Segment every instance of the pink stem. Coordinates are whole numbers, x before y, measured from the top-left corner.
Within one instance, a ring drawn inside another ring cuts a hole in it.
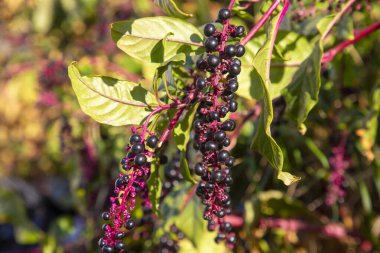
[[[150,113],[146,119],[142,128],[143,129],[142,132],[141,137],[144,141],[145,137],[147,130],[148,125],[152,117],[157,113],[163,110],[168,109],[172,106],[170,104],[168,105],[163,105],[157,108]]]
[[[230,9],[231,11],[234,5],[236,0],[231,0],[228,7],[229,11]]]
[[[185,106],[184,106],[180,108],[179,109],[176,113],[173,118],[170,122],[168,127],[164,132],[161,137],[158,145],[159,147],[166,141],[169,136],[170,133],[178,122],[180,117],[185,109],[187,107]]]
[[[253,28],[249,31],[247,35],[241,42],[242,45],[246,45],[253,37],[257,32],[267,21],[278,6],[280,4],[281,0],[275,0],[268,10],[260,19]]]
[[[355,43],[380,28],[380,21],[375,23],[364,29],[355,35],[354,39],[348,40],[345,41],[333,48],[324,53],[322,59],[321,63],[326,63],[332,61],[335,56],[342,51],[347,47]]]

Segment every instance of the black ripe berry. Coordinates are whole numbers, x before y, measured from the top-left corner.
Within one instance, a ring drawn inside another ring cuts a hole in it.
[[[98,241],[98,246],[102,248],[102,247],[106,245],[106,243],[103,238],[100,238]]]
[[[229,80],[226,85],[227,90],[231,92],[236,92],[238,89],[238,82],[234,80]]]
[[[220,63],[220,61],[219,57],[218,57],[214,55],[210,55],[207,59],[208,66],[212,68],[213,68],[217,67]]]
[[[135,154],[138,154],[144,151],[144,145],[140,143],[135,143],[137,144],[133,144],[131,148],[131,152]]]
[[[236,76],[237,75],[241,72],[241,67],[238,65],[233,64],[231,65],[230,65],[229,69],[229,73],[232,75]]]
[[[229,111],[232,112],[236,112],[237,108],[238,108],[238,104],[235,100],[231,100],[229,103]]]
[[[220,10],[218,14],[218,19],[220,19],[222,21],[229,19],[231,17],[231,13],[228,9],[224,9],[224,8]]]
[[[131,135],[129,140],[131,145],[138,143],[142,142],[141,141],[141,137],[139,135],[135,134],[133,135]]]
[[[147,161],[147,157],[143,154],[137,154],[134,159],[134,161],[135,165],[140,166],[144,165]]]
[[[205,145],[205,150],[208,151],[213,151],[217,150],[218,147],[216,143],[212,141],[208,141]]]
[[[194,167],[194,171],[196,175],[201,176],[206,172],[204,171],[206,171],[204,167],[201,163],[197,163]]]
[[[102,230],[105,232],[109,230],[110,229],[110,225],[106,224],[103,224],[102,226]]]
[[[229,157],[225,162],[225,165],[229,167],[233,166],[234,162],[234,158],[233,157]]]
[[[157,145],[159,140],[157,136],[153,135],[151,137],[150,135],[147,139],[147,145],[151,148],[156,148]]]
[[[211,51],[215,50],[219,43],[218,42],[217,38],[213,37],[210,37],[206,39],[204,44],[207,51]]]
[[[218,142],[223,142],[226,137],[226,133],[225,132],[220,130],[220,131],[215,132],[213,138],[214,136],[214,140]]]
[[[121,240],[126,236],[125,232],[119,232],[115,234],[115,239],[120,240]]]
[[[110,214],[107,212],[103,212],[101,216],[102,216],[102,219],[106,221],[110,219]]]
[[[213,171],[211,175],[211,178],[214,182],[219,183],[222,181],[223,181],[223,173],[220,171]]]
[[[225,53],[226,57],[230,58],[234,57],[236,53],[236,49],[234,45],[229,45],[225,47]]]
[[[196,63],[196,65],[198,69],[199,70],[203,71],[204,70],[207,68],[207,61],[204,59],[199,59]]]
[[[102,252],[105,253],[113,253],[113,248],[111,246],[107,245],[106,245],[102,247]]]
[[[243,56],[245,53],[245,49],[243,45],[239,44],[238,44],[234,47],[236,47],[236,56],[239,57]]]
[[[221,225],[221,229],[223,232],[227,232],[227,233],[231,232],[232,228],[232,227],[231,223],[227,222],[223,222]]]
[[[221,126],[221,129],[225,131],[233,131],[235,128],[236,127],[236,123],[232,120],[228,119],[230,120],[226,120]]]
[[[219,108],[219,115],[221,118],[225,117],[228,112],[228,108],[224,106],[223,106]]]
[[[122,178],[118,178],[115,182],[115,186],[116,188],[120,188],[126,185],[126,181]]]
[[[227,240],[229,243],[234,244],[236,243],[236,238],[233,234],[232,236],[230,236]]]
[[[116,242],[114,246],[115,249],[120,251],[125,249],[125,247],[126,247],[124,243],[120,242]]]
[[[227,160],[230,156],[229,152],[226,150],[221,150],[218,154],[217,159],[218,157],[218,161],[223,162]]]
[[[233,60],[232,58],[231,64],[233,64],[241,66],[241,62],[238,58],[234,58]]]
[[[133,229],[135,226],[135,221],[133,219],[129,219],[125,224],[125,228],[129,230]]]
[[[235,30],[234,36],[237,37],[243,37],[245,32],[245,28],[242,26],[237,26]]]
[[[219,114],[216,112],[211,112],[208,114],[208,118],[210,122],[217,120],[219,120]]]
[[[205,78],[201,77],[199,77],[196,82],[196,87],[199,91],[203,90],[206,86],[206,82]]]
[[[212,24],[207,24],[204,28],[204,32],[205,36],[209,37],[213,35],[216,31],[216,27]]]
[[[223,218],[225,216],[225,212],[222,210],[220,210],[216,212],[216,214],[219,218]]]
[[[198,119],[194,121],[193,125],[196,130],[200,130],[202,127],[202,121]]]
[[[223,146],[226,147],[228,147],[230,145],[231,141],[228,137],[226,137],[223,142]]]

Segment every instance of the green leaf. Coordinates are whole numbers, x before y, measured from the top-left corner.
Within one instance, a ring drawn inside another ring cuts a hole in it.
[[[192,14],[188,14],[180,10],[174,1],[175,0],[155,0],[154,3],[159,6],[164,13],[170,16],[174,17],[183,18],[187,18],[192,17]]]
[[[195,193],[195,187],[188,183],[184,184],[180,184],[173,189],[164,200],[161,206],[161,212],[163,216],[164,228],[168,231],[173,223],[179,228],[192,243],[193,252],[210,252],[209,249],[215,249],[215,252],[224,252],[224,247],[222,244],[218,245],[212,240],[208,240],[205,242],[205,237],[209,238],[210,232],[207,231],[207,223],[203,218],[203,206],[199,198]]]
[[[156,100],[154,95],[139,85],[131,82],[119,80],[110,77],[100,76],[82,76],[79,71],[75,62],[70,64],[68,70],[72,85],[80,105],[82,111],[98,122],[115,126],[119,126],[133,124],[140,124],[144,118],[148,116],[151,111],[151,106],[156,106]]]
[[[288,173],[282,171],[284,158],[281,149],[271,135],[270,125],[273,119],[273,112],[272,101],[267,87],[270,87],[270,65],[274,43],[275,38],[274,34],[275,28],[280,16],[280,13],[276,13],[271,19],[268,26],[267,35],[267,39],[265,43],[257,53],[253,60],[253,64],[254,68],[251,75],[257,82],[258,86],[256,92],[262,95],[262,110],[256,129],[251,148],[257,151],[265,157],[273,167],[278,170],[278,179],[282,180],[287,185],[288,185],[301,179]]]
[[[159,206],[161,194],[162,186],[162,184],[159,173],[159,165],[156,163],[152,163],[151,169],[151,173],[147,183],[148,184],[149,196],[152,206],[152,212],[157,215],[159,215]]]
[[[128,21],[114,22],[111,27],[112,37],[117,44],[118,47],[130,56],[145,62],[150,62],[161,63],[168,60],[177,54],[182,53],[189,54],[198,50],[197,53],[201,53],[204,49],[201,43],[203,36],[195,26],[183,20],[169,17],[149,17]],[[164,46],[163,40],[168,33],[173,33],[173,35],[167,37],[165,45]]]
[[[187,145],[190,139],[190,136],[192,128],[192,123],[193,123],[196,112],[197,111],[198,103],[191,105],[185,116],[175,127],[173,131],[174,138],[177,145],[177,147],[181,152],[181,160],[180,165],[181,163],[180,169],[182,176],[188,181],[194,183],[196,182],[192,177],[190,173],[189,167],[186,158],[186,151]]]

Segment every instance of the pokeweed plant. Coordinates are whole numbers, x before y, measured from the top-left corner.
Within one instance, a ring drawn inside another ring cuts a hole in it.
[[[125,237],[137,225],[132,213],[137,205],[150,209],[157,218],[166,217],[165,229],[174,224],[187,236],[192,233],[186,226],[170,219],[170,215],[175,215],[167,204],[160,206],[170,191],[186,191],[181,208],[185,208],[191,201],[204,204],[202,218],[207,221],[208,230],[215,231],[215,242],[224,242],[230,250],[238,239],[230,219],[233,214],[230,195],[233,167],[236,163],[231,151],[241,128],[236,122],[243,124],[259,111],[260,115],[255,124],[251,148],[265,157],[272,166],[278,170],[278,178],[287,186],[301,179],[283,170],[284,158],[281,148],[271,134],[273,111],[272,101],[282,96],[287,104],[286,114],[303,134],[306,130],[305,121],[309,113],[318,101],[321,66],[332,60],[337,53],[379,28],[379,22],[355,34],[339,45],[324,52],[324,42],[337,22],[351,11],[355,1],[325,1],[305,7],[307,1],[292,3],[288,0],[260,1],[230,1],[228,7],[220,10],[215,21],[198,28],[186,20],[190,15],[180,10],[172,0],[154,1],[168,16],[150,17],[112,23],[112,38],[120,49],[129,56],[145,63],[155,63],[157,67],[151,87],[144,87],[140,84],[104,76],[85,76],[80,73],[77,63],[73,62],[68,69],[73,88],[83,111],[98,122],[114,126],[132,125],[130,139],[120,163],[121,167],[119,177],[115,180],[114,193],[110,198],[110,208],[101,215],[104,222],[102,229],[104,233],[98,243],[103,252],[122,252],[126,250]],[[175,145],[180,155],[178,169],[188,184],[178,185],[184,189],[163,186],[160,167],[165,159],[163,155],[170,145]],[[234,15],[246,19],[251,16],[245,11],[252,5],[257,6],[258,12],[255,24],[249,29],[241,25],[234,25],[231,19]],[[321,15],[317,23],[311,29],[301,31],[300,22],[310,15]],[[238,109],[239,105],[248,105],[247,101],[254,101],[253,106]],[[241,119],[239,112],[248,111],[248,117]],[[194,200],[194,195],[198,196],[200,200]],[[193,217],[187,217],[191,224]],[[201,222],[200,227],[207,226]]]

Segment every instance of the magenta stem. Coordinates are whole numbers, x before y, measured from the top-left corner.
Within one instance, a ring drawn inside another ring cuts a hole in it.
[[[322,59],[321,63],[326,63],[332,61],[335,56],[342,51],[347,47],[355,43],[365,37],[374,32],[378,29],[380,28],[380,21],[379,21],[362,30],[355,35],[354,39],[348,40],[345,41],[333,48],[324,53]]]
[[[232,10],[233,7],[236,1],[237,0],[231,0],[228,7],[229,10]]]
[[[267,21],[270,17],[274,11],[278,6],[280,4],[281,0],[276,0],[276,1],[272,3],[272,4],[268,10],[260,19],[255,25],[248,33],[247,35],[241,42],[242,45],[246,45],[260,29]]]
[[[172,106],[170,104],[168,105],[161,105],[150,113],[146,119],[142,128],[143,129],[142,132],[141,137],[144,141],[147,130],[148,125],[152,117],[157,113],[163,110],[168,109]]]
[[[170,133],[178,122],[180,117],[185,109],[186,109],[186,106],[184,106],[180,108],[179,109],[176,113],[173,118],[170,122],[168,127],[163,133],[160,139],[159,144],[158,146],[160,147],[168,138]]]

